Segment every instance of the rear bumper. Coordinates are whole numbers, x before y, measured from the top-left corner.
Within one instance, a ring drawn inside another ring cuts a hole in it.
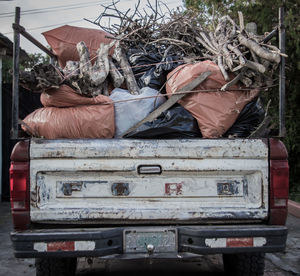
[[[116,227],[112,228],[82,229],[36,230],[10,233],[14,248],[15,256],[21,258],[52,257],[95,257],[108,256],[117,254],[123,257],[126,255],[123,246],[123,233],[126,227]],[[170,227],[177,230],[177,238],[178,254],[187,252],[197,254],[239,253],[254,252],[275,252],[284,250],[286,244],[287,234],[287,228],[283,226],[245,225],[235,225],[233,226],[186,226]],[[156,226],[143,227],[155,232]],[[138,229],[142,227],[138,226],[132,228]],[[158,256],[161,254],[155,254],[151,256]],[[237,240],[246,242],[242,242],[237,243]],[[160,255],[166,256],[165,252]],[[252,243],[248,242],[252,239]]]

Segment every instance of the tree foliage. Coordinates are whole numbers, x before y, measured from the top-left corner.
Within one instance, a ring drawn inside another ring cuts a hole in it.
[[[274,0],[272,2],[263,0],[186,0],[184,2],[186,8],[197,11],[207,19],[208,18],[212,21],[217,20],[221,15],[228,14],[238,22],[238,11],[242,11],[244,16],[245,22],[255,22],[257,25],[257,31],[261,34],[272,31],[278,24],[278,13],[279,7],[283,5],[285,9],[285,20],[284,24],[286,28],[286,52],[288,56],[286,68],[286,125],[287,135],[284,141],[288,149],[289,154],[290,174],[290,187],[291,195],[300,201],[300,109],[298,106],[299,101],[300,73],[300,18],[298,14],[300,6],[299,0],[288,0],[284,1]],[[277,120],[278,116],[278,89],[274,89],[267,92],[267,97],[272,100],[272,107],[271,112]],[[274,44],[278,43],[277,38],[274,38]]]
[[[32,54],[29,54],[29,59],[21,60],[20,63],[20,70],[24,71],[29,70],[35,65],[41,63],[46,64],[44,63],[49,63],[50,59],[50,57],[46,55],[44,55],[40,53],[36,53]],[[3,83],[12,83],[12,74],[13,62],[11,57],[4,57],[3,60],[3,70],[2,68],[3,74]]]

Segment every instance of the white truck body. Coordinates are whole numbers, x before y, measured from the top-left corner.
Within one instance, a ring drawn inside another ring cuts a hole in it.
[[[262,139],[226,139],[160,140],[134,140],[118,139],[96,140],[54,140],[32,139],[30,146],[30,219],[35,223],[134,224],[166,224],[230,223],[246,221],[260,222],[268,218],[268,143]]]

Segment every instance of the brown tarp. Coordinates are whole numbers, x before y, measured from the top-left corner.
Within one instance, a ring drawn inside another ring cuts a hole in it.
[[[89,50],[91,57],[95,62],[96,51],[100,47],[100,43],[108,43],[112,40],[105,36],[112,36],[107,33],[101,30],[86,28],[65,25],[42,33],[58,59],[59,64],[63,69],[65,66],[67,61],[79,61],[79,56],[76,48],[77,42],[84,41],[86,45]]]
[[[246,104],[258,96],[259,92],[258,90],[254,90],[246,91],[237,89],[245,88],[238,85],[231,86],[229,91],[218,91],[191,93],[179,101],[180,104],[191,113],[197,120],[199,127],[204,138],[217,138],[222,136],[233,124],[236,120],[239,114]],[[205,61],[194,64],[186,64],[178,67],[168,74],[168,80],[166,86],[167,93],[171,94],[177,91],[202,73],[209,71],[212,73],[206,80],[193,90],[218,90],[226,83],[218,66],[214,63],[210,61]]]
[[[115,127],[114,106],[110,98],[103,95],[100,95],[94,98],[83,97],[75,93],[70,87],[64,85],[58,89],[52,89],[47,91],[52,93],[50,94],[43,92],[41,96],[41,101],[43,105],[48,107],[41,108],[36,110],[32,113],[25,117],[24,121],[26,125],[22,125],[23,129],[35,136],[42,137],[49,139],[66,138],[74,139],[81,138],[112,138],[115,133]],[[111,103],[109,104],[100,104],[101,103]]]
[[[111,102],[111,100],[107,97],[103,95],[99,95],[95,97],[90,97],[92,98],[82,96],[76,93],[72,88],[67,85],[62,85],[57,89],[50,89],[46,90],[46,92],[41,93],[40,100],[43,106],[46,107],[66,107],[82,105],[95,105],[100,103]]]

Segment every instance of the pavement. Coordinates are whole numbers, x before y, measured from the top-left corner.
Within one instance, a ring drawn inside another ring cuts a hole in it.
[[[192,260],[167,260],[149,261],[148,259],[138,260],[129,262],[114,260],[108,262],[102,259],[93,259],[79,258],[78,265],[77,275],[86,276],[106,275],[123,275],[127,273],[131,275],[135,272],[141,272],[145,274],[153,275],[153,273],[162,272],[166,275],[181,275],[188,272],[190,276],[197,275],[208,276],[225,276],[221,255],[211,255],[198,257]],[[300,219],[290,214],[288,215],[287,224],[289,231],[286,250],[283,252],[271,254],[266,254],[266,259],[265,276],[285,276],[300,275]],[[12,229],[12,222],[10,212],[10,207],[8,202],[0,202],[0,276],[35,276],[35,270],[34,259],[18,259],[14,257],[12,246],[9,234]]]
[[[288,212],[294,216],[298,218],[300,218],[300,203],[290,200],[288,200]]]

